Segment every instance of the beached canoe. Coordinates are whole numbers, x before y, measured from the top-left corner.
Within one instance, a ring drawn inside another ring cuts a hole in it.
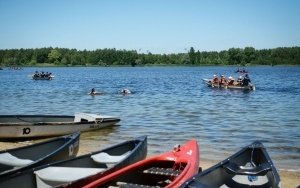
[[[257,141],[245,147],[233,155],[219,163],[200,173],[194,176],[184,183],[180,188],[204,188],[227,187],[238,187],[244,188],[248,187],[263,188],[276,188],[280,187],[280,178],[276,169],[271,159],[262,143]]]
[[[79,131],[81,132],[94,130],[106,127],[118,123],[121,119],[118,117],[108,116],[96,114],[76,113],[75,116],[51,115],[0,115],[0,139],[8,139],[23,138],[36,137],[55,136],[69,134]]]
[[[0,151],[0,182],[5,178],[13,174],[19,173],[26,170],[31,169],[38,166],[50,163],[55,161],[73,157],[77,155],[79,147],[79,139],[81,133],[77,132],[73,134],[60,137],[34,144],[17,148]],[[20,183],[20,186],[15,187],[22,187]]]
[[[240,85],[236,82],[232,85],[226,84],[213,83],[211,79],[202,79],[205,84],[209,87],[213,88],[226,89],[230,89],[247,90],[255,90],[255,85],[250,83],[249,84],[248,86],[244,86]]]
[[[10,177],[3,181],[0,181],[0,187],[11,188],[20,187],[25,188],[60,187],[78,188],[83,186],[104,176],[129,165],[141,160],[145,158],[147,154],[147,137],[143,136],[138,138],[124,142],[108,148],[80,156],[70,159],[59,161],[30,170]]]
[[[158,156],[151,157],[131,165],[97,180],[83,187],[86,188],[99,187],[103,188],[114,187],[166,187],[170,188],[173,187],[177,187],[187,180],[190,177],[194,175],[198,172],[199,166],[199,151],[197,143],[195,140],[191,140],[186,145],[180,146],[175,147],[173,151],[168,152]]]

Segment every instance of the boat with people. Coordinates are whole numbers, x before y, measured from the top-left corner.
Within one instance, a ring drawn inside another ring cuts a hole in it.
[[[196,140],[191,140],[184,145],[176,145],[172,151],[156,156],[148,158],[143,160],[121,169],[95,181],[82,187],[84,188],[91,188],[100,187],[104,188],[113,187],[164,187],[169,188],[178,187],[188,179],[198,173],[199,167],[199,150],[198,145]]]
[[[209,87],[214,88],[225,89],[229,89],[248,90],[254,90],[256,89],[254,84],[251,83],[249,78],[247,74],[246,74],[243,80],[242,76],[240,76],[236,82],[233,77],[230,76],[227,82],[224,75],[221,75],[221,77],[220,81],[216,75],[214,75],[213,79],[206,79],[204,78],[202,79],[205,84]]]
[[[75,116],[65,115],[0,115],[0,139],[12,139],[21,138],[38,137],[55,136],[73,133],[74,132],[79,131],[81,132],[94,130],[102,128],[113,125],[119,122],[121,119],[118,117],[111,116],[99,114],[79,113],[75,113]]]
[[[79,145],[80,132],[75,132],[75,133],[68,135],[63,136],[37,143],[21,147],[10,149],[0,151],[0,182],[7,177],[13,174],[16,174],[26,170],[28,170],[38,166],[46,164],[59,160],[63,160],[63,159],[75,157],[78,153]],[[22,187],[23,182],[19,182],[21,186],[14,186],[17,187]]]
[[[40,77],[32,76],[30,77],[34,80],[51,80],[55,77],[51,75],[51,76],[44,77]]]
[[[35,80],[52,80],[54,77],[51,72],[42,72],[44,71],[40,72],[36,71],[35,74],[29,75],[28,76]]]
[[[278,188],[281,186],[280,179],[279,175],[266,149],[260,141],[256,141],[243,148],[228,158],[205,170],[192,177],[180,186],[180,188],[197,188],[230,187],[244,187],[267,188]]]
[[[249,72],[247,71],[243,68],[244,69],[239,69],[236,71],[234,72],[236,73],[247,74]]]
[[[145,159],[147,154],[147,136],[141,136],[110,147],[79,156],[76,157],[58,161],[37,167],[22,173],[15,174],[4,180],[0,181],[0,187],[11,188],[19,187],[26,188],[56,187],[63,187],[78,188],[98,179],[114,172],[138,161]]]

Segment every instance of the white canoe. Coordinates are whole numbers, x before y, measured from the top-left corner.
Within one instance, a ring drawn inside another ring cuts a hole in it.
[[[75,116],[49,115],[0,115],[0,139],[7,138],[7,139],[18,138],[36,137],[55,136],[73,133],[78,131],[82,132],[94,130],[106,127],[118,123],[121,119],[118,117],[108,116],[96,114],[76,113],[75,112]]]

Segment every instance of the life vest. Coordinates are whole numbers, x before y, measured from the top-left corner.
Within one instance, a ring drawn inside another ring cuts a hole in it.
[[[218,77],[214,77],[213,79],[213,83],[218,83]]]
[[[234,79],[229,79],[228,82],[228,84],[233,85],[234,83]]]
[[[226,84],[226,80],[224,76],[223,78],[222,76],[221,81],[222,84]]]

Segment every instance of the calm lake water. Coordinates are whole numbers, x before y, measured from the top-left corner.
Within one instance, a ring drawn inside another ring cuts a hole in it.
[[[172,149],[175,144],[183,144],[191,139],[196,139],[199,145],[201,159],[222,160],[240,149],[256,140],[262,141],[278,169],[300,170],[300,67],[247,67],[252,83],[256,85],[256,91],[221,90],[209,88],[202,82],[202,78],[212,78],[213,74],[237,77],[240,75],[234,72],[238,67],[99,67],[95,68],[87,67],[76,68],[24,68],[24,70],[0,70],[0,114],[35,114],[72,115],[77,112],[97,113],[120,116],[122,121],[117,126],[82,134],[82,139],[94,143],[97,150],[99,142],[108,145],[115,144],[142,135],[148,135],[149,155],[156,155]],[[33,80],[27,76],[37,71],[50,71],[56,77],[50,81]],[[105,95],[91,96],[86,94],[94,87],[99,91],[105,92]],[[124,96],[118,93],[125,87],[131,90],[132,94]]]

